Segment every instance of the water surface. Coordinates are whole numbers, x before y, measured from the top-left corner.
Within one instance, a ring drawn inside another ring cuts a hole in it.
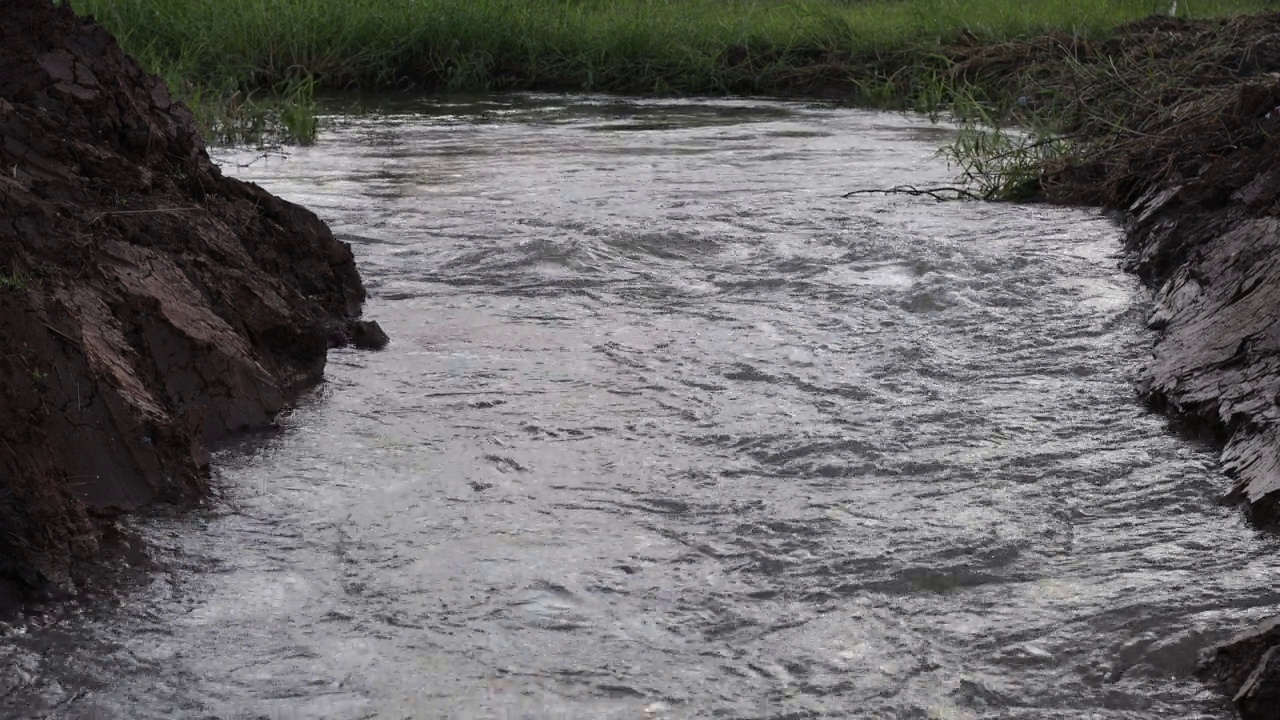
[[[524,96],[420,102],[337,119],[315,146],[260,159],[251,151],[218,151],[231,173],[312,208],[354,247],[372,295],[367,310],[394,338],[385,352],[334,352],[325,386],[308,396],[277,433],[221,453],[209,507],[134,521],[160,566],[112,602],[93,602],[10,629],[0,648],[3,706],[14,717],[199,718],[1229,718],[1223,698],[1190,677],[1196,650],[1275,608],[1278,547],[1214,501],[1226,486],[1211,456],[1175,437],[1136,403],[1132,381],[1152,342],[1142,325],[1148,298],[1117,266],[1119,226],[1095,211],[870,195],[841,200],[843,190],[948,182],[951,173],[933,153],[951,132],[918,118],[766,101],[636,101],[590,97]]]

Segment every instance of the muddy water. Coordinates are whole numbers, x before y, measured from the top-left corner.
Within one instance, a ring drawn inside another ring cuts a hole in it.
[[[1228,718],[1221,698],[1189,677],[1196,650],[1276,605],[1280,550],[1214,501],[1225,485],[1209,455],[1176,438],[1135,403],[1131,381],[1149,346],[1142,291],[1117,269],[1118,225],[1098,212],[878,196],[839,199],[842,190],[947,181],[949,170],[932,154],[949,131],[901,116],[766,102],[639,102],[553,96],[411,103],[375,116],[339,118],[315,147],[268,159],[224,150],[230,171],[313,208],[354,245],[373,294],[368,310],[395,339],[384,353],[335,352],[326,384],[283,421],[279,433],[221,453],[217,499],[197,512],[135,520],[159,564],[112,602],[95,601],[9,628],[0,648],[2,706],[15,716],[131,718]]]

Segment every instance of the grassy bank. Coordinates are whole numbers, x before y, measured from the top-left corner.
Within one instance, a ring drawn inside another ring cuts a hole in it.
[[[307,142],[315,134],[314,92],[326,89],[467,91],[525,89],[677,94],[751,94],[842,98],[879,106],[949,113],[972,122],[948,153],[972,189],[984,197],[1045,197],[1066,201],[1122,206],[1148,186],[1179,172],[1183,141],[1193,135],[1200,144],[1190,156],[1239,145],[1241,132],[1254,132],[1257,116],[1280,102],[1280,86],[1267,75],[1280,70],[1280,15],[1249,15],[1280,4],[1280,0],[1178,0],[1178,18],[1168,18],[1168,0],[499,0],[70,0],[80,12],[93,14],[197,111],[213,141],[249,141],[278,130],[293,142]]]
[[[78,11],[94,15],[147,65],[164,76],[184,99],[201,111],[213,135],[234,135],[280,121],[294,135],[304,140],[314,128],[307,107],[313,91],[327,88],[464,90],[551,89],[635,93],[698,94],[750,93],[775,95],[860,94],[877,103],[907,102],[926,92],[941,48],[952,44],[983,45],[1052,32],[1096,39],[1121,23],[1168,10],[1168,0],[1040,0],[1024,3],[1005,0],[71,0]],[[1179,15],[1229,15],[1261,9],[1267,0],[1180,0]]]

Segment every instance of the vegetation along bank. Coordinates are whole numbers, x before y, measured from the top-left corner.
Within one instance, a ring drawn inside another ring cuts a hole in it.
[[[1280,527],[1280,212],[1280,14],[1266,14],[1267,1],[1181,0],[1174,18],[1167,0],[1052,0],[1021,4],[999,0],[479,0],[74,0],[75,9],[95,15],[196,110],[207,135],[216,139],[241,139],[275,132],[304,143],[315,134],[314,95],[325,90],[479,90],[543,89],[670,94],[756,94],[832,98],[953,115],[971,124],[946,152],[974,195],[1099,205],[1128,211],[1129,267],[1157,291],[1151,324],[1160,334],[1140,392],[1188,431],[1223,445],[1225,466],[1237,481],[1232,495],[1259,527]],[[1227,685],[1246,718],[1275,717],[1280,704],[1280,631],[1269,625],[1208,654],[1204,672]]]

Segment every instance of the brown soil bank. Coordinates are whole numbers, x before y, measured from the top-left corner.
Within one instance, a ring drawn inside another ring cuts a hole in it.
[[[353,333],[376,345],[381,331],[355,320],[365,294],[348,245],[337,241],[313,214],[248,184],[223,177],[211,163],[186,109],[172,101],[163,84],[125,56],[105,30],[46,0],[6,0],[0,4],[0,577],[32,590],[71,590],[97,548],[102,519],[156,501],[183,501],[199,495],[208,464],[205,443],[237,431],[267,425],[295,391],[320,380],[328,347],[350,341]]]
[[[1041,118],[1051,118],[1074,139],[1070,152],[1053,159],[1031,190],[1054,201],[1097,203],[1131,211],[1127,237],[1131,268],[1157,291],[1150,323],[1160,334],[1140,391],[1152,405],[1170,415],[1180,427],[1221,444],[1225,468],[1236,480],[1231,498],[1242,503],[1251,521],[1263,529],[1280,529],[1280,107],[1280,14],[1193,23],[1156,18],[1128,26],[1104,41],[1091,44],[1064,38],[958,51],[949,73],[1010,95],[1018,92]],[[1244,718],[1280,718],[1280,623],[1277,619],[1207,653],[1202,673],[1225,684]]]

